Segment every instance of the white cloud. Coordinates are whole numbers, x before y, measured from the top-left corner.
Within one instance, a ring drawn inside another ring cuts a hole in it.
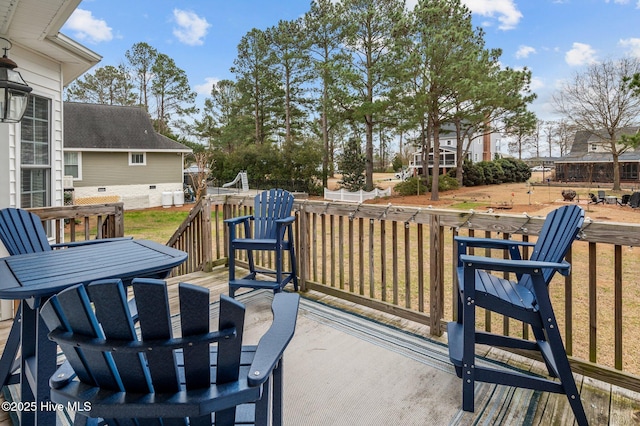
[[[194,89],[197,93],[201,95],[210,96],[213,85],[217,83],[217,82],[221,80],[219,78],[211,77],[206,77],[204,83],[199,85],[195,85]]]
[[[613,3],[620,4],[629,4],[630,2],[630,0],[614,0]],[[610,3],[612,1],[610,0],[605,0],[606,3]]]
[[[623,47],[627,48],[631,56],[640,58],[640,38],[631,38],[627,39],[620,39],[619,44]]]
[[[533,54],[537,53],[535,48],[531,47],[532,46],[520,45],[515,55],[515,57],[519,59],[524,58],[526,58]]]
[[[568,65],[573,66],[579,66],[587,64],[591,64],[597,62],[596,57],[596,52],[590,45],[582,43],[574,42],[572,49],[568,51],[565,55],[565,60]]]
[[[503,30],[509,30],[515,28],[523,16],[521,12],[517,8],[513,0],[463,0],[462,2],[474,13],[484,17],[495,18],[496,16],[500,23],[499,28]]]
[[[81,9],[76,9],[65,24],[65,27],[73,31],[74,31],[74,37],[81,41],[87,41],[93,43],[109,41],[113,39],[112,28],[107,25],[106,21],[93,17],[92,12]]]
[[[545,84],[544,81],[540,78],[536,77],[532,77],[530,85],[530,91],[535,92],[547,86]]]
[[[190,45],[203,45],[203,39],[206,35],[211,24],[208,23],[205,18],[202,18],[193,12],[176,9],[174,9],[173,13],[176,26],[173,30],[173,34],[183,43]]]

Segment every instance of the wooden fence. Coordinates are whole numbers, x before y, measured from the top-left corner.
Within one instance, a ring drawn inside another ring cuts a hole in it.
[[[295,233],[302,290],[312,289],[405,318],[429,325],[432,334],[439,335],[445,330],[446,322],[456,319],[455,234],[534,241],[545,217],[397,206],[298,200],[293,204],[297,218]],[[563,337],[575,371],[640,392],[640,339],[634,338],[640,330],[640,248],[640,225],[592,221],[587,218],[580,234],[580,240],[574,243],[568,257],[573,266],[571,276],[558,276],[549,284],[556,314],[564,330]],[[226,259],[226,230],[221,219],[252,213],[253,196],[232,195],[205,199],[201,202],[215,206],[215,220],[211,222],[211,257],[195,263],[203,264]],[[529,331],[522,323],[480,310],[477,326],[494,332],[528,337]],[[272,256],[264,255],[255,259],[265,267],[272,267]],[[507,254],[494,250],[483,250],[475,254],[503,257]],[[191,236],[192,245],[182,250],[200,250],[197,237]]]
[[[124,226],[123,203],[110,203],[106,204],[82,205],[75,206],[53,207],[33,208],[29,210],[41,218],[45,227],[50,229],[55,238],[56,243],[95,239],[119,237],[124,236]]]
[[[442,334],[447,322],[456,318],[455,245],[452,238],[457,234],[534,241],[543,223],[544,217],[408,207],[298,200],[293,204],[297,218],[295,231],[301,285],[304,290],[313,289],[405,318],[428,324],[433,335]],[[550,290],[558,320],[563,326],[565,345],[575,371],[640,392],[640,340],[635,337],[640,330],[640,225],[592,221],[587,219],[568,256],[573,269],[570,276],[553,278]],[[235,195],[204,198],[192,210],[185,222],[169,241],[171,245],[189,253],[189,261],[174,273],[182,274],[226,261],[226,230],[222,219],[252,213],[253,197]],[[98,238],[117,237],[125,235],[122,203],[100,205],[56,207],[31,209],[55,230],[56,242]],[[517,321],[480,311],[477,327],[509,335],[528,336],[529,330]],[[255,259],[266,267],[273,267],[273,258],[265,255]],[[484,250],[475,254],[505,256],[503,252]]]

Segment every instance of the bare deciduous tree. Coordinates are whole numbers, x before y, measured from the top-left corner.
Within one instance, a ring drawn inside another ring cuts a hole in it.
[[[600,63],[590,65],[584,72],[575,73],[573,79],[565,82],[561,89],[553,98],[557,110],[567,118],[570,124],[574,125],[579,130],[583,130],[599,138],[612,156],[613,164],[613,190],[620,190],[620,181],[619,158],[629,147],[620,137],[623,129],[637,124],[640,116],[640,98],[633,95],[633,91],[627,79],[640,71],[640,59],[627,57],[619,60],[607,60]]]

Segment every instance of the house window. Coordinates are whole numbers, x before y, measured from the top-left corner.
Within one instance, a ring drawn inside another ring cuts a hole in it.
[[[43,207],[50,205],[50,186],[51,166],[50,162],[51,138],[50,99],[31,95],[29,99],[26,111],[21,123],[21,208]]]
[[[129,164],[130,166],[141,165],[146,165],[146,156],[144,152],[131,152],[133,153],[129,153]]]
[[[624,180],[637,180],[638,178],[638,163],[623,163],[621,169],[621,173],[620,178]]]
[[[74,180],[81,180],[81,152],[64,152],[64,176],[73,176]]]

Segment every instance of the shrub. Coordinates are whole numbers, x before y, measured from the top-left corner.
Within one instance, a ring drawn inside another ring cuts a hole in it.
[[[411,177],[404,181],[399,183],[394,186],[394,191],[400,195],[404,196],[424,194],[428,192],[428,189],[424,182],[421,178],[417,177]]]
[[[456,189],[460,188],[457,179],[453,177],[446,175],[442,175],[440,176],[439,177],[438,186],[438,190],[441,191],[446,191]]]

